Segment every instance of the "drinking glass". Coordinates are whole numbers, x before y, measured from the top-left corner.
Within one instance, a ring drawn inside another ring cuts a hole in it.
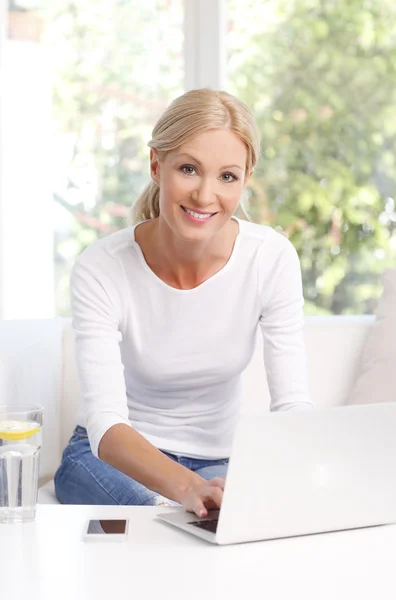
[[[38,489],[38,482],[40,455],[42,440],[43,407],[36,405],[0,405],[0,523],[11,523],[32,521],[35,517]]]

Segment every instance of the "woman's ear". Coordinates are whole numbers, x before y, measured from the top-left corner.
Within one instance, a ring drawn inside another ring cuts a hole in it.
[[[158,186],[160,179],[159,175],[160,169],[160,163],[158,154],[156,150],[151,148],[150,153],[150,173],[153,180]]]
[[[253,168],[246,176],[245,174],[245,178],[243,187],[246,187],[250,180],[253,174],[254,170]]]

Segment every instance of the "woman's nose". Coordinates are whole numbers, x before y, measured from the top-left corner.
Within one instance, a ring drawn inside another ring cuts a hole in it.
[[[206,205],[210,205],[213,201],[216,195],[215,190],[215,186],[213,182],[207,178],[202,178],[198,185],[196,191],[195,189],[196,195],[196,200],[199,204],[204,206]]]

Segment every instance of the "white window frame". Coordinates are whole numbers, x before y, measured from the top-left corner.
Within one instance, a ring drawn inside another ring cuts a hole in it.
[[[3,124],[3,109],[4,79],[3,75],[4,71],[3,67],[4,63],[4,52],[7,27],[8,1],[6,0],[0,3],[0,318],[3,318],[4,310],[4,292],[5,288],[4,273],[4,259],[5,255],[4,248],[4,220],[2,200],[4,197],[4,185],[3,183],[4,179],[3,158],[4,154],[3,133],[4,129]]]
[[[53,216],[51,150],[51,119],[52,107],[50,66],[46,54],[40,45],[34,41],[8,39],[8,9],[6,1],[1,13],[1,79],[2,96],[0,110],[1,127],[0,142],[1,181],[0,196],[0,297],[0,319],[28,319],[51,318],[55,315],[54,288],[53,229]]]
[[[184,0],[184,41],[185,79],[185,91],[205,87],[216,89],[225,89],[226,83],[226,41],[225,37],[226,29],[225,0]]]

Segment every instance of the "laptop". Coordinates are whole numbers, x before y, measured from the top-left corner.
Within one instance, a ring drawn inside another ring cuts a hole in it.
[[[179,507],[172,512],[158,514],[159,518],[169,524],[208,541],[220,545],[266,540],[396,523],[396,402],[365,405],[349,405],[331,408],[285,412],[274,412],[262,415],[241,415],[236,429],[220,511],[210,511],[207,517],[201,519]]]

